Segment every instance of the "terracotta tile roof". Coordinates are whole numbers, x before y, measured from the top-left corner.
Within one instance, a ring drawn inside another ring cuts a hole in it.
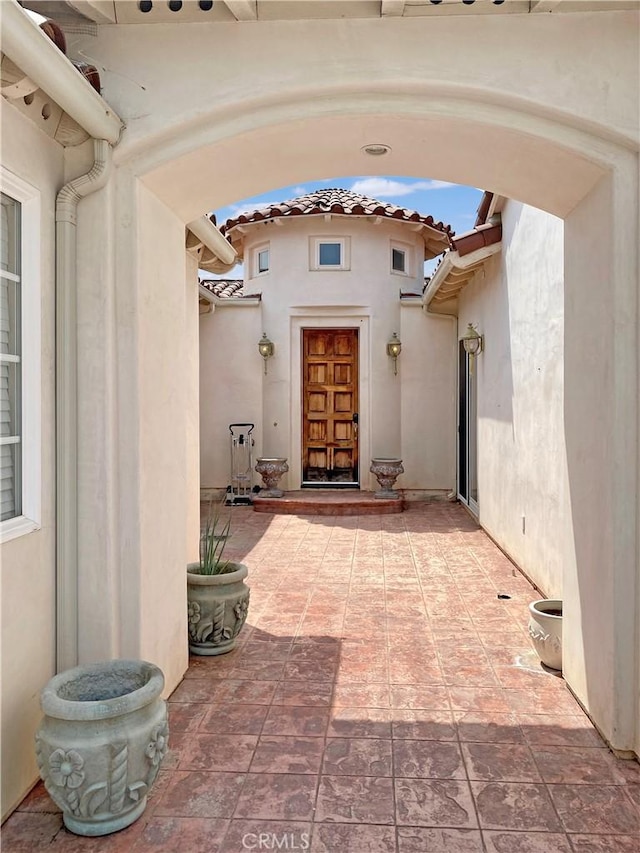
[[[453,247],[461,257],[483,247],[499,242],[502,238],[502,228],[501,223],[484,223],[486,224],[476,225],[473,229],[458,236],[453,239]]]
[[[243,279],[216,279],[206,280],[200,280],[199,283],[216,296],[220,298],[238,298],[244,296],[243,289]]]
[[[351,191],[338,188],[326,188],[296,198],[260,208],[229,219],[219,228],[223,235],[238,225],[258,222],[283,217],[323,215],[327,214],[384,217],[407,222],[421,223],[451,238],[453,234],[450,226],[441,222],[436,222],[432,216],[424,216],[417,211],[367,197]]]
[[[494,197],[494,193],[490,191],[484,191],[484,192],[478,207],[476,220],[474,224],[476,227],[480,225],[486,224],[489,210]]]
[[[67,47],[66,38],[63,30],[59,24],[50,19],[46,19],[39,24],[40,29],[49,37],[63,54],[67,55]],[[101,82],[99,74],[95,66],[83,61],[70,60],[76,69],[90,84],[101,95]]]
[[[440,277],[438,289],[429,296],[427,305],[431,304],[436,305],[456,298],[463,289],[474,277],[479,268],[483,266],[487,259],[486,255],[482,258],[471,263],[460,262],[461,258],[485,247],[495,246],[500,247],[502,236],[502,225],[500,221],[481,224],[451,240],[452,247],[450,251],[442,256],[432,276],[425,279],[425,291],[427,291],[433,279]],[[446,262],[450,264],[448,271],[445,266]]]

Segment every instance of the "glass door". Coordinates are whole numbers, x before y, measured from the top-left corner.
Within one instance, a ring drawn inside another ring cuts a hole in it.
[[[478,500],[477,469],[477,381],[475,373],[475,357],[467,354],[462,341],[459,341],[459,396],[458,419],[458,497],[477,515],[479,511]]]

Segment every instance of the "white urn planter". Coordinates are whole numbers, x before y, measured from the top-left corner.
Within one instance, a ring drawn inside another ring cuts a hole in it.
[[[278,488],[278,483],[281,477],[289,470],[287,458],[281,457],[263,457],[258,459],[255,469],[261,476],[266,489],[262,496],[277,498],[281,497],[285,494],[282,489]]]
[[[244,582],[248,574],[248,568],[243,563],[228,563],[223,574],[201,574],[199,562],[187,565],[187,585],[189,648],[192,653],[200,655],[221,655],[234,649],[237,637],[246,621],[250,596],[250,589]]]
[[[49,794],[62,811],[64,824],[73,833],[84,836],[101,836],[123,829],[135,821],[145,810],[148,793],[154,783],[168,747],[167,703],[161,698],[165,677],[155,664],[137,660],[115,660],[74,668],[54,676],[41,692],[41,706],[45,716],[36,732],[36,755],[41,777]]]
[[[528,630],[535,649],[542,663],[552,669],[562,670],[562,600],[543,599],[529,603],[529,610],[530,616]]]
[[[393,487],[395,481],[400,474],[404,473],[404,470],[401,459],[393,458],[378,457],[371,460],[370,472],[374,474],[378,482],[380,489],[374,493],[374,498],[379,499],[400,499],[400,494]]]

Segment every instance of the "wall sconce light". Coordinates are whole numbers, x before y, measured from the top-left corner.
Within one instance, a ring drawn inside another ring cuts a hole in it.
[[[477,332],[472,323],[469,323],[465,335],[461,338],[466,353],[473,356],[478,354],[483,351],[484,337]]]
[[[465,352],[469,355],[469,364],[470,374],[473,375],[473,371],[475,356],[483,351],[484,341],[484,336],[479,334],[472,323],[468,323],[467,331],[461,339],[462,340]]]
[[[388,356],[393,359],[394,365],[394,375],[397,375],[397,359],[401,352],[402,344],[398,337],[396,332],[393,332],[393,334],[386,346],[386,351]]]
[[[259,352],[264,360],[264,373],[267,374],[267,360],[274,355],[274,350],[275,350],[273,342],[267,337],[266,333],[263,333],[258,345]]]

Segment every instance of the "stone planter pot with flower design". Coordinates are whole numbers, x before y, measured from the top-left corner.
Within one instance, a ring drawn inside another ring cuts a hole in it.
[[[227,562],[224,573],[218,574],[201,574],[200,563],[189,564],[187,568],[187,589],[188,611],[189,648],[192,653],[200,655],[220,655],[230,651],[235,647],[236,639],[246,620],[249,606],[250,590],[244,581],[248,574],[248,569],[244,564]]]
[[[208,515],[201,531],[199,561],[187,565],[187,589],[189,648],[192,653],[200,655],[220,655],[230,651],[235,647],[236,639],[246,620],[249,606],[250,589],[244,582],[249,570],[244,564],[224,559],[224,552],[230,535],[231,515],[226,520],[221,514],[223,508],[210,506]]]
[[[168,747],[167,703],[161,698],[165,678],[158,666],[141,660],[114,660],[74,668],[54,676],[41,692],[41,706],[45,716],[36,732],[36,755],[41,777],[49,794],[62,811],[64,824],[73,833],[85,836],[101,836],[123,829],[135,821],[145,810],[148,794],[157,776]]]

